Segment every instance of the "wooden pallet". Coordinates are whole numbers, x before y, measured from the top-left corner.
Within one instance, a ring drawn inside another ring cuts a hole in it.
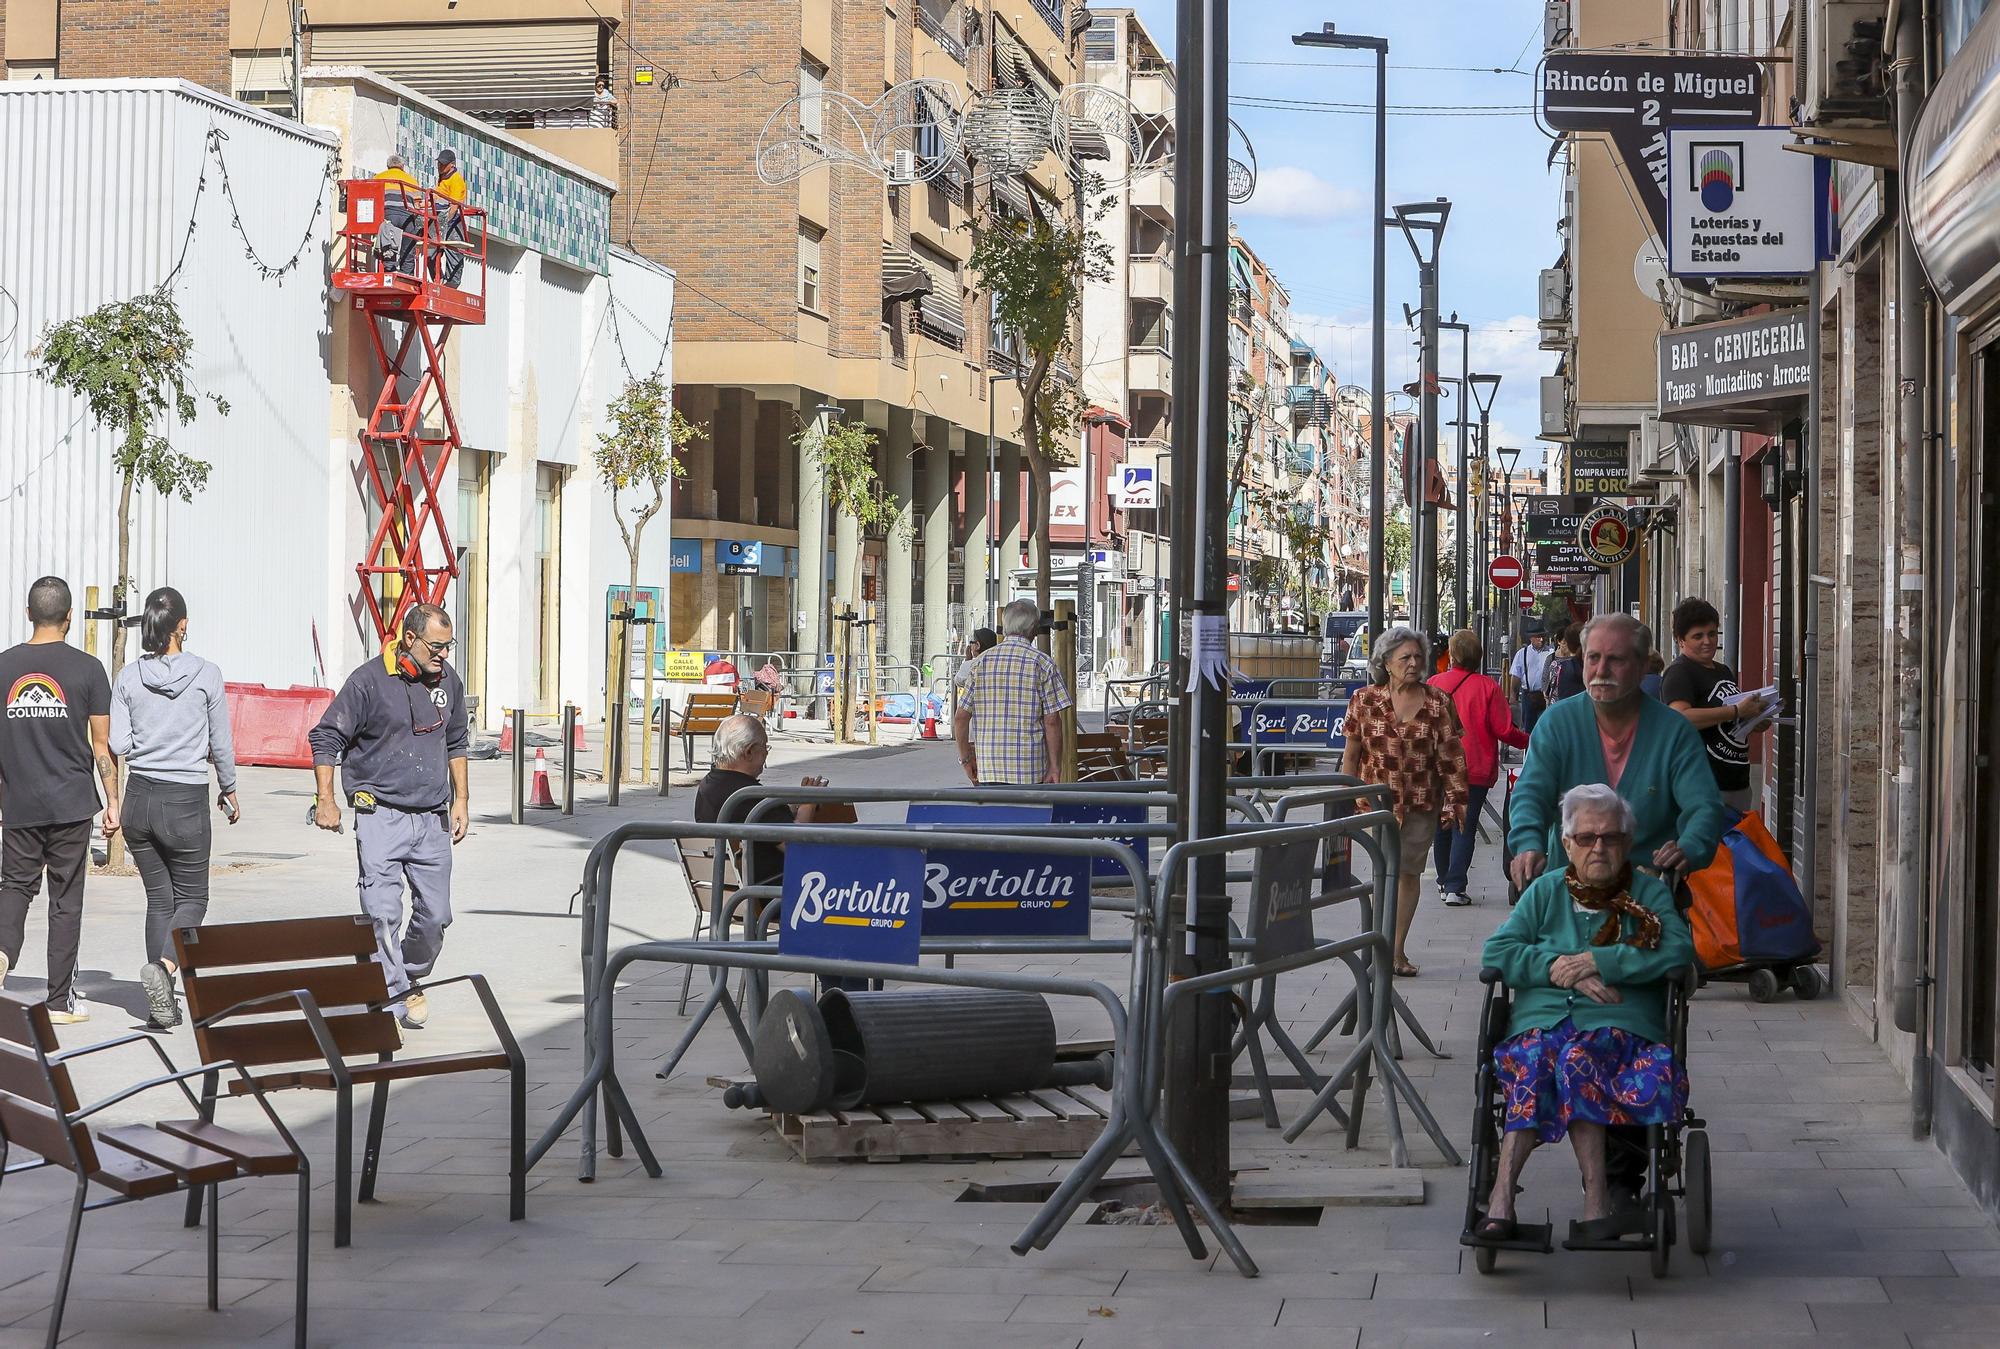
[[[1040,1089],[1016,1095],[945,1102],[874,1106],[806,1115],[773,1114],[779,1132],[803,1160],[862,1159],[887,1162],[909,1159],[1012,1158],[1031,1156],[1079,1157],[1097,1138],[1112,1107],[1109,1093],[1094,1086]]]

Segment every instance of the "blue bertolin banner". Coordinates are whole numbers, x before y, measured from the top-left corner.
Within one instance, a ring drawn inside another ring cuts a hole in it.
[[[1109,804],[1094,805],[1059,801],[1053,809],[1052,822],[1059,824],[1085,824],[1144,825],[1148,818],[1147,808],[1143,805]],[[1093,875],[1129,882],[1126,868],[1114,858],[1100,857],[1093,859]],[[1142,866],[1149,864],[1147,840],[1142,836],[1124,836],[1116,840],[1131,848]]]
[[[924,853],[912,849],[793,843],[786,848],[782,922],[778,944],[782,954],[909,965],[918,964],[923,924]]]
[[[1346,701],[1333,702],[1268,702],[1253,706],[1248,739],[1256,746],[1285,745],[1344,748],[1344,720],[1347,708]]]
[[[1005,839],[994,852],[938,849],[923,853],[924,930],[932,936],[1088,936],[1090,923],[1090,858],[1033,852],[1031,845]],[[906,817],[910,824],[937,827],[1051,824],[1053,810],[1046,806],[968,805],[945,803],[911,803]]]

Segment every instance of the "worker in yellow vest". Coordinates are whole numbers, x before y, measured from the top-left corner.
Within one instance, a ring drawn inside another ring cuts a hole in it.
[[[437,180],[433,191],[444,200],[439,209],[440,236],[448,246],[439,251],[438,261],[433,265],[434,274],[440,275],[446,286],[457,287],[465,262],[461,253],[449,247],[452,242],[464,242],[465,236],[461,207],[467,198],[467,184],[457,165],[455,152],[447,148],[439,151],[437,159]]]

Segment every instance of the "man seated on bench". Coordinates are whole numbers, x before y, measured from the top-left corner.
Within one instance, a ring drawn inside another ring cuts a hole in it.
[[[695,821],[710,824],[719,820],[724,805],[737,790],[758,784],[769,757],[767,730],[756,716],[737,714],[723,720],[713,735],[713,765],[698,784],[695,800]],[[749,845],[750,859],[746,867],[739,858],[739,873],[747,885],[780,885],[783,878],[783,844],[754,843]],[[794,808],[791,821],[800,824],[814,823],[817,808],[808,802]],[[801,786],[809,788],[829,786],[824,777],[808,776],[801,779]]]

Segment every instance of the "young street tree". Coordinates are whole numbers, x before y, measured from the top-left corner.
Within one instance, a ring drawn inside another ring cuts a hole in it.
[[[593,458],[601,481],[611,492],[612,514],[628,552],[630,588],[635,597],[639,588],[641,539],[646,525],[664,508],[666,482],[685,476],[686,469],[679,455],[685,449],[706,438],[708,433],[671,407],[671,395],[664,376],[658,372],[643,378],[631,378],[606,410],[612,429],[601,434]],[[640,495],[628,505],[622,494],[635,491]]]
[[[795,442],[821,476],[825,496],[834,517],[844,516],[854,522],[860,540],[897,531],[907,535],[914,524],[900,499],[882,490],[875,466],[874,448],[878,438],[874,431],[860,422],[841,421],[824,430],[809,426],[796,433]],[[847,689],[853,678],[853,670],[843,668],[834,717],[836,740],[846,740],[852,721],[846,710]],[[858,598],[862,591],[864,548],[856,547],[847,595]],[[869,715],[872,728],[874,713],[871,702]]]
[[[164,418],[183,426],[194,421],[203,397],[225,416],[230,406],[219,395],[199,395],[190,390],[192,341],[171,291],[164,286],[127,300],[106,303],[90,313],[49,327],[35,350],[38,378],[83,400],[96,424],[119,437],[113,460],[121,479],[116,517],[116,571],[111,590],[111,609],[123,614],[133,587],[130,551],[134,488],[143,486],[188,503],[207,481],[210,464],[174,450],[160,429]],[[110,673],[114,681],[126,658],[123,626],[116,628],[110,646]]]
[[[1084,406],[1076,386],[1051,377],[1057,357],[1074,353],[1072,334],[1080,315],[1085,284],[1092,280],[1109,280],[1113,271],[1110,245],[1093,233],[1086,210],[1102,215],[1105,205],[1085,206],[1095,187],[1089,179],[1077,190],[1078,211],[1074,219],[1050,217],[1032,192],[1028,219],[1013,218],[990,207],[973,222],[974,244],[968,268],[992,297],[995,326],[1015,334],[1022,346],[1018,382],[1022,405],[1021,440],[1028,456],[1031,522],[1036,543],[1036,599],[1045,613],[1050,607],[1052,564],[1050,537],[1050,496],[1053,471],[1074,464],[1073,439]]]

